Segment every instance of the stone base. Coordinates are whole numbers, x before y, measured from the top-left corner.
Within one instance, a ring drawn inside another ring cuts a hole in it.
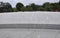
[[[55,29],[60,30],[60,24],[0,24],[0,30],[2,28],[6,29],[4,28],[19,28],[30,29]]]
[[[0,29],[0,38],[60,38],[60,30],[56,30],[44,29],[16,29],[18,28],[13,29],[9,28],[11,29]]]

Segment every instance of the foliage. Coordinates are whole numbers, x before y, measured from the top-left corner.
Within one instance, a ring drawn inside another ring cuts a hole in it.
[[[0,12],[11,12],[24,11],[60,11],[60,0],[59,2],[53,3],[51,3],[47,2],[42,5],[38,5],[34,3],[32,3],[28,5],[25,6],[21,3],[17,3],[15,8],[11,8],[13,7],[9,4],[11,3],[6,3],[0,2],[1,3],[0,6]]]
[[[21,11],[32,11],[32,7],[23,7],[22,6]]]
[[[17,3],[16,7],[18,11],[21,11],[21,8],[25,6],[21,3]]]
[[[13,8],[13,12],[17,12],[18,10],[15,8]]]
[[[1,2],[0,8],[0,12],[12,12],[12,10],[13,12],[12,7],[9,3],[5,3]]]

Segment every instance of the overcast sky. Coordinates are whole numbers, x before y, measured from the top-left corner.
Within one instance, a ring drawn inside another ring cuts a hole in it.
[[[19,2],[24,3],[22,4],[27,5],[33,3],[40,5],[41,5],[46,2],[54,2],[52,3],[57,2],[60,0],[0,0],[0,2],[9,2],[14,8],[17,2]]]

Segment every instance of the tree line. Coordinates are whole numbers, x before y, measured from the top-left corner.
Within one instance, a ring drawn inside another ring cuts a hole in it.
[[[0,2],[0,12],[12,12],[25,11],[60,11],[60,1],[56,3],[51,3],[47,2],[42,5],[38,5],[34,3],[32,3],[28,5],[25,6],[21,3],[17,3],[15,8],[12,7],[10,3],[6,3]]]

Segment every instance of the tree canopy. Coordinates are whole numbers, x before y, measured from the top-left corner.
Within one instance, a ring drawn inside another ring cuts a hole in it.
[[[12,5],[11,7],[10,3],[5,3],[1,2],[0,7],[0,12],[12,12],[13,10],[12,9]]]
[[[21,11],[21,8],[25,6],[21,3],[17,3],[16,6],[17,10],[20,11]]]
[[[28,5],[24,6],[23,3],[18,2],[16,5],[17,6],[13,8],[10,3],[6,2],[8,3],[0,2],[0,12],[11,12],[24,11],[60,11],[60,1],[58,2],[52,3],[46,2],[42,5],[38,5],[34,3],[32,3]]]

